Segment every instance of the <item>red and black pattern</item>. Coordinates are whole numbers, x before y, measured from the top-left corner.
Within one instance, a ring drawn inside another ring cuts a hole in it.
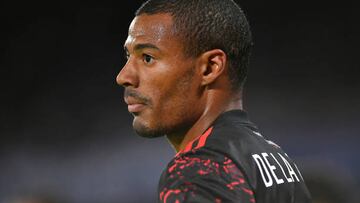
[[[192,150],[198,149],[204,146],[205,146],[206,141],[208,137],[211,133],[213,129],[213,127],[208,128],[203,134],[192,141],[188,144],[187,145],[184,150],[178,152],[176,155],[177,157],[180,154],[188,152]]]
[[[215,161],[211,159],[211,155],[193,156],[196,149],[193,149],[190,153],[183,155],[177,156],[169,165],[166,172],[166,183],[162,188],[159,195],[160,202],[166,203],[195,202],[212,202],[217,203],[238,201],[236,202],[249,202],[254,203],[255,201],[253,192],[249,187],[242,173],[234,163],[228,157],[223,157],[221,161]]]
[[[163,203],[186,203],[190,202],[205,203],[223,203],[227,202],[248,203],[311,203],[311,198],[303,179],[295,164],[280,147],[274,144],[259,133],[255,125],[248,120],[245,112],[240,110],[235,110],[226,112],[219,116],[209,129],[191,142],[171,160],[167,167],[162,174],[159,184],[159,191],[158,202]]]

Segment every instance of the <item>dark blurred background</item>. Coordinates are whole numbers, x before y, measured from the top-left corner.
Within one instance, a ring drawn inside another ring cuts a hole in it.
[[[143,139],[134,134],[131,127],[132,117],[128,112],[122,98],[123,89],[116,84],[115,78],[124,63],[123,43],[127,35],[127,30],[135,10],[141,4],[141,0],[123,2],[69,3],[58,1],[20,3],[15,1],[3,1],[0,5],[1,28],[0,49],[0,203],[31,202],[28,197],[48,199],[40,202],[97,203],[108,203],[123,202],[128,203],[155,202],[158,179],[162,170],[175,153],[165,139]],[[359,8],[352,1],[249,1],[243,0],[239,3],[245,11],[251,24],[255,43],[250,72],[245,91],[245,107],[252,121],[256,123],[263,134],[280,145],[297,163],[309,185],[316,202],[360,202],[357,196],[360,186],[359,115],[360,111],[359,50]]]

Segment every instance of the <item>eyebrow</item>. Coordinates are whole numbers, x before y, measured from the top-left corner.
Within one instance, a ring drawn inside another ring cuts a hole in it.
[[[159,51],[161,50],[156,46],[150,43],[145,43],[143,44],[136,44],[134,47],[134,51],[138,51],[144,49],[155,49]],[[125,45],[124,47],[125,51],[128,51],[127,47]]]

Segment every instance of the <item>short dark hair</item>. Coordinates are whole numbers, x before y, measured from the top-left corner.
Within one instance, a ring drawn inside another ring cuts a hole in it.
[[[249,24],[241,8],[232,0],[148,0],[136,11],[136,16],[147,14],[149,15],[161,13],[169,13],[173,18],[173,23],[174,32],[184,43],[184,52],[186,56],[195,57],[207,51],[214,49],[220,49],[224,51],[228,57],[229,75],[233,90],[237,90],[241,88],[246,80],[252,46],[252,38]]]

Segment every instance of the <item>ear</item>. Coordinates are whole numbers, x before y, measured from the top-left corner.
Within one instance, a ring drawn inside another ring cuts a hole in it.
[[[201,84],[205,86],[206,85],[208,85],[212,83],[223,74],[225,73],[225,70],[227,61],[227,57],[225,53],[225,52],[220,49],[214,49],[206,52],[202,54],[199,58],[199,63],[201,74],[202,80]]]

